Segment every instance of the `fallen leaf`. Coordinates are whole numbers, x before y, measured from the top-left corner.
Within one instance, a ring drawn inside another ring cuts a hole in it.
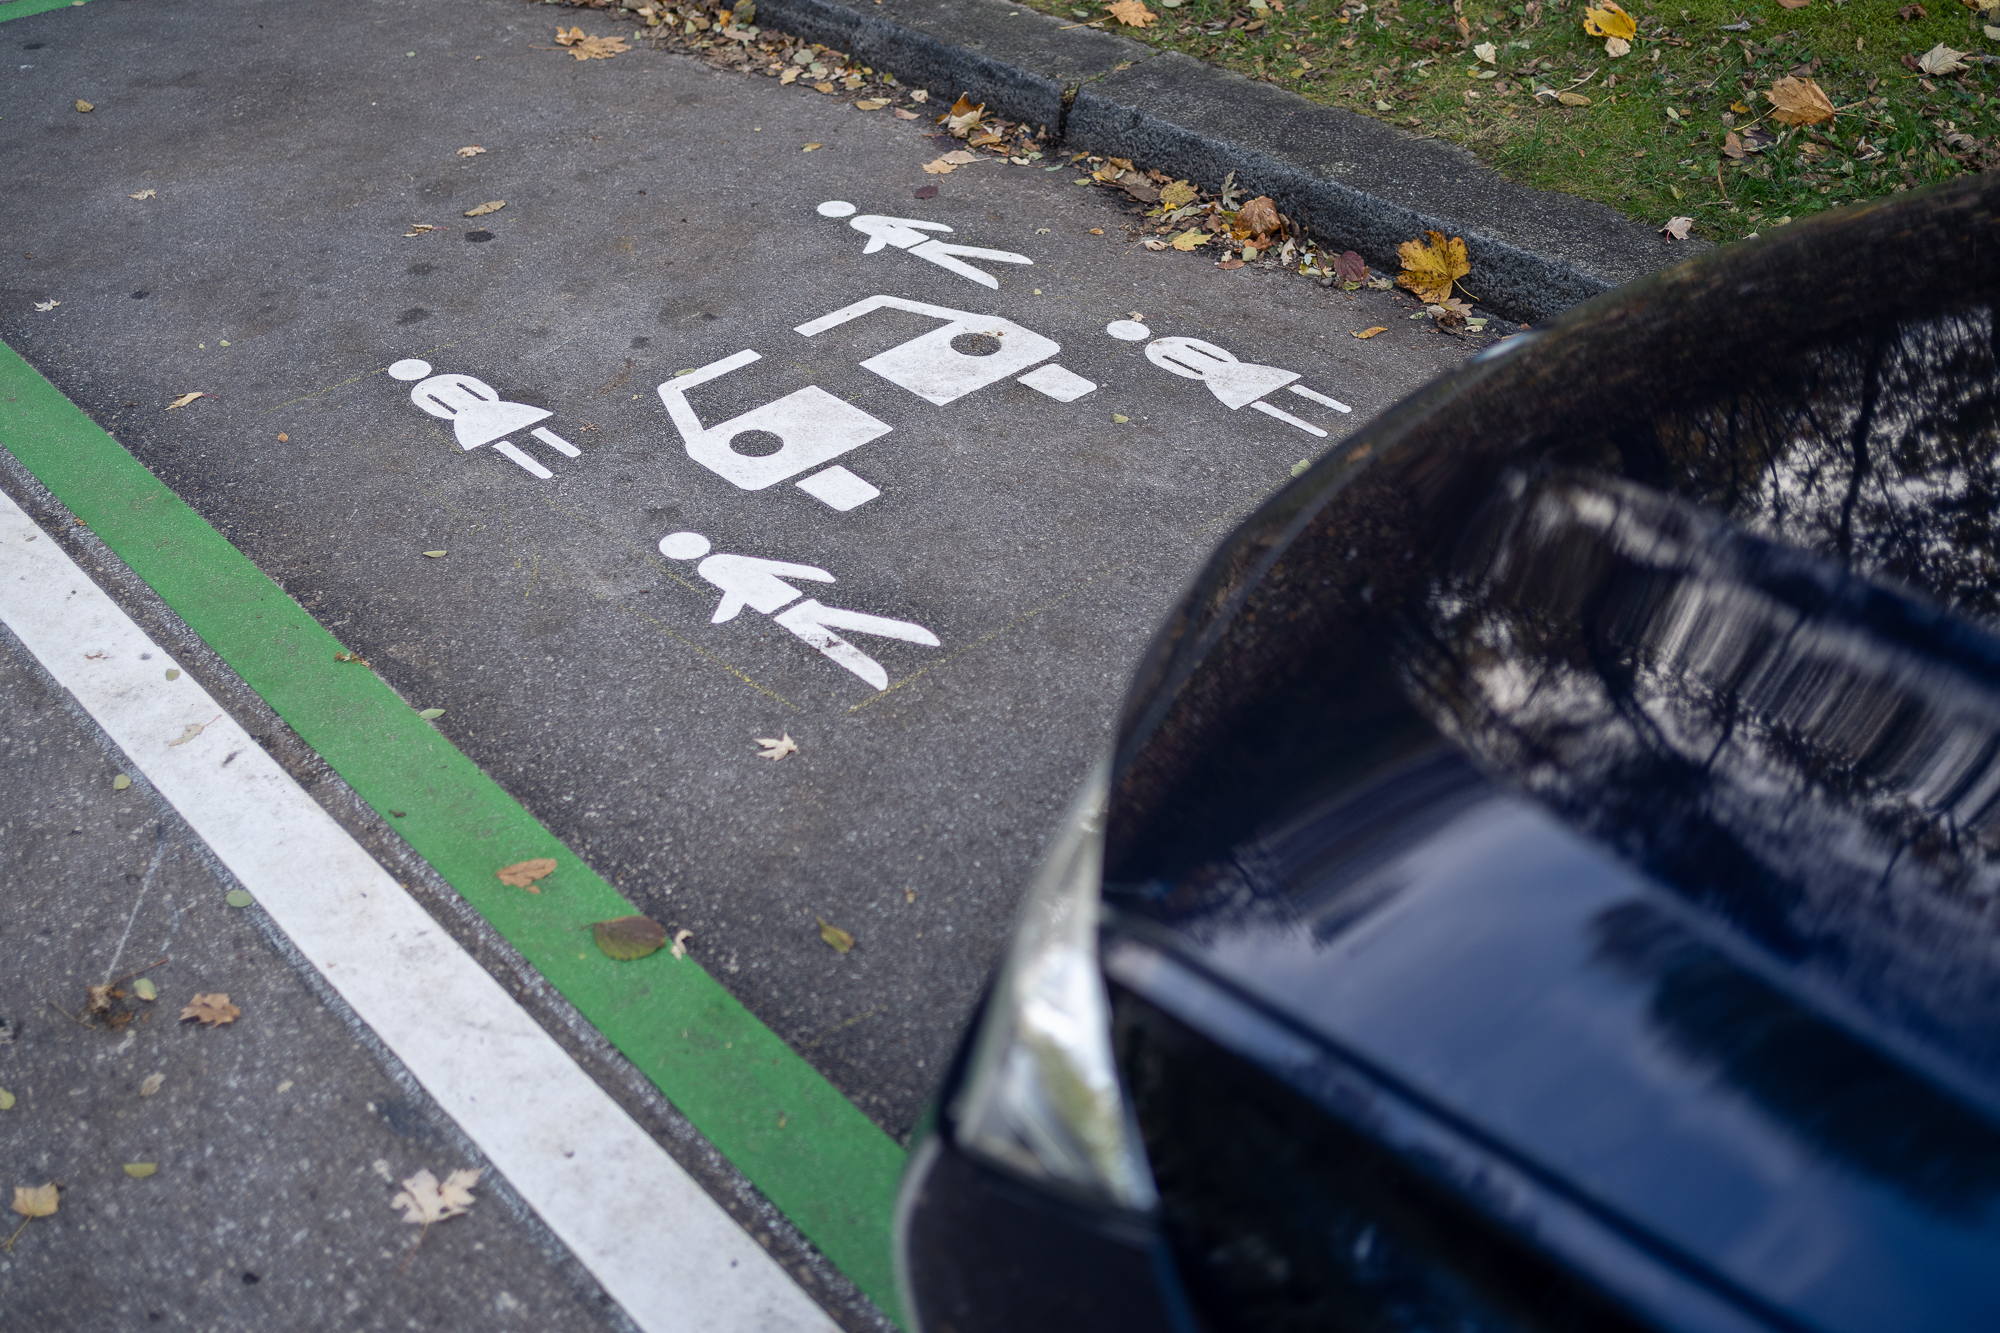
[[[1143,247],[1150,251],[1162,251],[1168,248],[1168,242],[1164,240],[1155,238],[1146,238],[1142,242]]]
[[[77,99],[74,104],[75,110],[81,113],[89,113],[95,110],[94,104],[81,99]]]
[[[438,229],[432,224],[414,224],[411,230],[403,234],[406,238],[420,236]]]
[[[419,711],[417,715],[420,719],[427,720],[433,720],[444,715],[445,711],[443,708],[432,708]]]
[[[488,151],[481,146],[471,145],[456,150],[456,155],[462,158],[469,158],[484,154]]]
[[[142,1098],[154,1096],[161,1088],[164,1082],[164,1072],[155,1072],[144,1079],[141,1084],[139,1094]]]
[[[115,776],[112,783],[112,790],[119,791],[128,789],[132,785],[130,776],[122,773]]]
[[[1606,40],[1605,51],[1607,56],[1611,58],[1619,58],[1629,53],[1631,49],[1630,43],[1627,39],[1619,37],[1611,37]]]
[[[881,98],[859,99],[853,104],[857,110],[870,111],[880,109],[888,105],[888,100]]]
[[[1005,142],[1005,137],[988,129],[982,129],[968,139],[969,146],[974,148],[985,147]]]
[[[1741,160],[1746,154],[1744,144],[1737,134],[1733,131],[1727,133],[1721,150],[1724,155],[1734,159]]]
[[[1436,303],[1448,299],[1456,279],[1469,274],[1469,262],[1463,238],[1448,238],[1435,230],[1426,232],[1427,239],[1415,239],[1401,244],[1397,251],[1404,271],[1396,278],[1396,284],[1409,290],[1428,303]]]
[[[1144,28],[1156,21],[1157,15],[1145,7],[1141,0],[1115,0],[1106,7],[1106,12],[1125,26]]]
[[[595,923],[592,927],[594,942],[604,954],[616,960],[629,961],[646,957],[663,947],[668,939],[665,927],[643,915],[629,915]]]
[[[1570,91],[1564,91],[1557,94],[1557,99],[1562,105],[1574,107],[1587,107],[1592,105],[1592,100],[1587,96]]]
[[[1983,25],[1982,30],[1983,34],[1991,40],[2000,41],[2000,26],[1988,25]]]
[[[835,85],[829,82],[820,82],[812,85],[815,90],[823,94],[832,94],[836,90]]]
[[[179,397],[169,404],[166,410],[174,410],[184,407],[201,398],[216,396],[205,392],[197,391],[184,394]]]
[[[39,1187],[15,1187],[12,1208],[16,1213],[31,1219],[50,1216],[57,1212],[59,1203],[57,1186],[52,1182]]]
[[[1130,418],[1124,415],[1114,413],[1112,417],[1114,424],[1129,424]]]
[[[357,653],[343,650],[338,650],[334,655],[334,660],[343,663],[368,665],[365,659]]]
[[[1472,48],[1472,52],[1479,61],[1488,64],[1494,64],[1497,58],[1498,50],[1492,42],[1484,42]]]
[[[1925,74],[1940,76],[1960,72],[1967,68],[1963,60],[1964,53],[1940,43],[1917,59],[1917,66]]]
[[[496,872],[496,876],[502,883],[538,893],[537,881],[553,873],[557,868],[557,863],[553,858],[543,857],[518,862],[504,867]]]
[[[1386,326],[1377,325],[1364,330],[1352,332],[1355,338],[1367,340],[1387,331]]]
[[[960,149],[945,153],[941,160],[956,166],[968,165],[982,161],[981,156],[966,150]]]
[[[894,118],[905,120],[914,120],[919,118],[918,113],[901,108],[894,108],[893,112]]]
[[[1687,240],[1694,221],[1691,217],[1677,216],[1668,219],[1659,231],[1671,240]]]
[[[820,149],[824,147],[824,143],[815,142],[802,145],[802,152],[809,153]]]
[[[1217,267],[1226,271],[1237,269],[1244,266],[1244,262],[1241,258],[1230,257],[1219,261]]]
[[[1334,258],[1332,265],[1333,274],[1340,282],[1357,284],[1367,281],[1370,269],[1358,252],[1349,250]]]
[[[677,960],[683,959],[687,954],[686,942],[692,938],[693,932],[688,929],[681,929],[674,933],[670,946],[671,956]]]
[[[192,1002],[185,1007],[180,1016],[180,1021],[195,1020],[211,1028],[234,1021],[242,1013],[238,1007],[230,1003],[228,993],[196,994]]]
[[[148,978],[142,977],[133,983],[133,994],[138,998],[149,1003],[157,1000],[157,986]]]
[[[919,199],[929,199],[937,197],[940,188],[935,184],[930,184],[917,188],[913,193],[913,197]]]
[[[228,891],[225,895],[225,902],[228,907],[239,909],[252,905],[254,898],[246,889],[236,888]]]
[[[623,37],[586,36],[579,27],[573,27],[566,32],[558,26],[556,39],[559,45],[567,48],[576,60],[608,59],[631,49]]]
[[[210,723],[191,723],[186,725],[181,736],[168,742],[169,747],[178,747],[186,744],[199,736],[216,719],[211,719]]]
[[[289,438],[288,434],[284,433],[279,433],[276,437],[277,441],[281,443],[288,442]]]
[[[1805,7],[1811,0],[1777,0],[1781,7],[1788,9],[1799,9]]]
[[[1171,211],[1185,206],[1195,201],[1199,194],[1198,189],[1186,180],[1178,180],[1160,187],[1160,203],[1166,209]]]
[[[156,1163],[126,1163],[123,1168],[125,1174],[134,1179],[143,1179],[154,1175],[158,1169]]]
[[[0,1111],[11,1110],[16,1103],[16,1096],[4,1088],[0,1088]]]
[[[422,555],[428,558],[443,558],[448,554],[448,550],[443,549],[422,552]]]
[[[1586,8],[1583,21],[1584,29],[1588,35],[1607,38],[1616,37],[1628,40],[1636,36],[1636,20],[1614,0],[1605,0],[1598,8]]]
[[[1191,228],[1172,239],[1171,247],[1179,251],[1187,252],[1207,243],[1211,236],[1197,228]]]
[[[767,747],[759,751],[758,757],[765,757],[775,761],[780,760],[786,755],[800,752],[799,747],[787,733],[781,734],[781,738],[752,738],[757,746]]]
[[[504,209],[507,205],[505,200],[496,200],[483,203],[465,212],[463,216],[470,218],[488,215]]]
[[[42,312],[48,312],[58,307],[62,303],[53,299],[34,303],[35,310]]]
[[[929,174],[940,175],[949,174],[957,168],[941,157],[923,165],[923,171]]]
[[[938,118],[948,132],[956,137],[964,138],[981,123],[985,108],[984,103],[974,105],[967,95],[962,94],[945,115]]]
[[[854,947],[855,939],[851,934],[826,922],[823,918],[818,918],[819,932],[822,939],[837,952],[844,955]]]
[[[128,197],[137,200],[142,200],[155,198],[157,194],[157,189],[149,188],[138,192],[129,194]]]
[[[390,1199],[390,1207],[402,1212],[405,1223],[425,1226],[465,1214],[476,1201],[471,1193],[484,1171],[476,1168],[453,1171],[441,1185],[428,1169],[422,1169],[402,1181],[402,1190]]]
[[[1812,125],[1835,119],[1835,109],[1829,97],[1813,79],[1787,78],[1777,79],[1764,96],[1774,106],[1773,119],[1784,125]]]
[[[1267,196],[1261,196],[1246,202],[1238,212],[1235,230],[1250,237],[1264,236],[1278,231],[1282,225],[1275,202]]]
[[[802,70],[795,66],[785,68],[779,76],[780,85],[789,85],[801,76]]]

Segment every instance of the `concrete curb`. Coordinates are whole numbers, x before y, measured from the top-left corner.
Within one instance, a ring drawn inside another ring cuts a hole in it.
[[[1671,242],[1598,203],[1509,183],[1462,149],[1165,51],[995,0],[759,0],[759,22],[842,50],[945,98],[966,93],[1001,116],[1049,126],[1072,148],[1112,154],[1216,188],[1230,174],[1252,194],[1268,194],[1326,244],[1358,251],[1377,269],[1397,270],[1396,246],[1430,228],[1465,239],[1473,269],[1466,284],[1482,305],[1511,318],[1540,321],[1616,286],[1710,248],[1699,242]]]

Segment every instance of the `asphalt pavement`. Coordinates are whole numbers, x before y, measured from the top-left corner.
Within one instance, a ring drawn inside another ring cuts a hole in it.
[[[924,171],[948,151],[923,104],[917,119],[646,49],[580,62],[552,42],[558,21],[629,34],[597,14],[484,1],[101,0],[0,25],[14,58],[0,89],[0,145],[11,186],[0,200],[0,336],[353,653],[428,723],[636,908],[687,939],[689,956],[893,1139],[905,1139],[991,969],[1045,832],[1106,739],[1129,666],[1219,537],[1313,458],[1477,346],[1436,332],[1401,293],[1331,291],[1295,274],[1140,246],[1135,208],[1078,181],[1064,154]],[[529,1327],[616,1326],[588,1277],[522,1206],[486,1208],[482,1230],[442,1225],[403,1273],[375,1164],[478,1165],[478,1151],[315,982],[311,963],[214,900],[228,875],[140,784],[104,800],[105,748],[10,641],[8,707],[51,737],[0,788],[15,855],[8,939],[48,938],[9,964],[5,1012],[76,998],[130,912],[129,955],[173,953],[173,978],[259,997],[259,1033],[149,1022],[129,1050],[56,1027],[0,1053],[0,1084],[32,1081],[70,1120],[0,1119],[7,1161],[32,1175],[83,1134],[102,1135],[93,1171],[140,1152],[194,1153],[221,1116],[247,1147],[172,1206],[213,1234],[186,1264],[79,1273],[71,1257],[0,1260],[11,1295],[70,1283],[113,1313],[159,1301],[203,1327],[269,1326],[243,1287],[287,1243],[313,1252],[315,1281],[381,1306],[449,1254],[453,1283]],[[307,1176],[371,1222],[366,1239],[315,1214],[300,1242],[283,1207]],[[125,1090],[161,1041],[187,1071],[173,1118]],[[371,849],[455,817],[418,807],[358,816]],[[357,1108],[401,1098],[408,1134]],[[115,1108],[72,1130],[77,1102]]]

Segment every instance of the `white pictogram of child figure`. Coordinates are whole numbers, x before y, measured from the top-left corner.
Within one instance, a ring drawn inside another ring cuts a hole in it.
[[[506,401],[490,386],[469,375],[451,373],[432,375],[430,363],[415,358],[396,361],[387,370],[392,379],[417,382],[411,390],[411,402],[427,414],[452,422],[455,438],[463,450],[469,451],[494,442],[494,450],[540,479],[550,479],[554,474],[503,436],[528,427],[553,415],[548,409]],[[569,458],[580,457],[580,450],[548,429],[537,427],[530,432],[537,439]]]
[[[836,576],[816,567],[729,553],[710,554],[712,545],[704,535],[686,530],[665,536],[659,543],[661,554],[678,561],[700,560],[696,573],[723,593],[710,622],[717,625],[733,620],[746,607],[766,614],[797,637],[878,690],[887,689],[888,677],[880,664],[834,633],[835,629],[936,647],[941,642],[929,630],[913,623],[824,606],[815,599],[797,600],[803,594],[784,580],[791,579],[833,583]]]

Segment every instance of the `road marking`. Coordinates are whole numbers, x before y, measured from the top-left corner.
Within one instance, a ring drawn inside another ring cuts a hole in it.
[[[1145,347],[1145,357],[1154,365],[1176,375],[1203,381],[1217,400],[1233,411],[1247,406],[1315,436],[1326,437],[1328,431],[1261,400],[1266,395],[1288,385],[1291,392],[1346,414],[1352,409],[1344,403],[1293,383],[1302,377],[1296,372],[1242,361],[1225,349],[1194,337],[1176,336],[1155,339]],[[1105,331],[1120,340],[1136,341],[1150,332],[1141,324],[1115,320]]]
[[[0,619],[98,722],[297,946],[638,1325],[645,1330],[829,1330],[834,1326],[764,1250],[571,1060],[545,1031],[226,713],[181,746],[171,739],[222,710],[193,678],[162,679],[172,660],[98,586],[7,497],[0,494]]]
[[[646,960],[618,963],[576,945],[576,923],[630,914],[632,905],[372,672],[333,661],[341,642],[11,349],[0,343],[0,443],[137,575],[374,810],[404,812],[394,830],[688,1118],[690,1122],[823,1253],[894,1319],[898,1310],[888,1231],[905,1155],[897,1145],[692,958],[677,962],[664,950]],[[496,868],[540,853],[558,859],[562,892],[533,896],[506,889],[493,878]]]
[[[1022,254],[977,247],[953,245],[925,236],[925,232],[953,233],[954,229],[948,225],[924,220],[876,215],[855,216],[856,206],[846,201],[830,200],[819,205],[816,211],[826,218],[847,218],[850,227],[870,237],[862,253],[869,256],[893,246],[995,291],[1000,286],[996,277],[962,262],[960,257],[982,259],[1000,263],[1032,265],[1034,261]]]

